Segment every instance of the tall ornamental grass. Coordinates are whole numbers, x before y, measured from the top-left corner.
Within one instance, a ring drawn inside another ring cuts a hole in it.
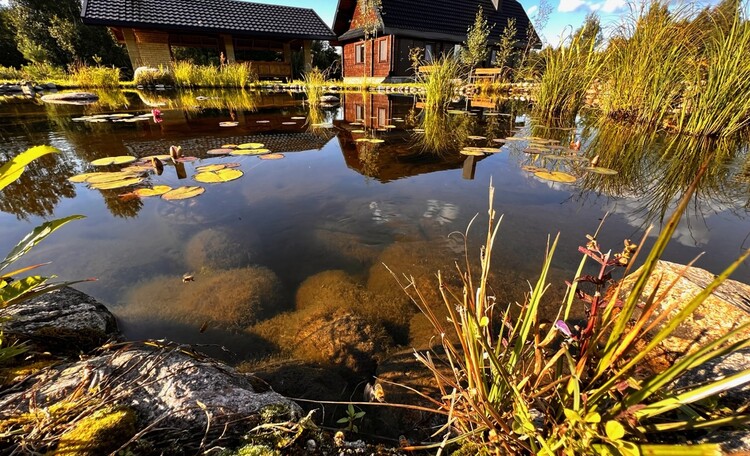
[[[441,110],[445,110],[453,97],[457,88],[462,84],[462,80],[467,76],[467,69],[461,62],[459,58],[451,54],[446,54],[436,58],[431,61],[423,61],[420,68],[422,71],[417,73],[417,82],[425,87],[425,94],[424,109],[434,111]]]
[[[178,61],[173,63],[172,71],[176,86],[185,88],[204,87],[245,88],[258,81],[257,75],[249,62],[225,64],[220,66],[206,65],[198,65],[185,61]]]
[[[71,77],[80,87],[93,88],[107,88],[114,89],[119,88],[120,78],[120,68],[100,66],[101,65],[93,66],[79,65],[71,68]]]
[[[750,346],[750,340],[729,341],[741,331],[748,329],[748,323],[676,361],[663,372],[637,378],[636,368],[749,256],[747,251],[703,290],[672,315],[654,313],[675,283],[659,283],[651,294],[643,291],[697,186],[702,170],[689,188],[649,252],[642,252],[636,244],[626,240],[621,252],[609,250],[599,245],[596,233],[579,249],[584,255],[553,325],[543,323],[540,311],[558,238],[549,243],[540,274],[521,305],[506,305],[495,300],[489,280],[493,248],[497,240],[499,225],[493,206],[494,188],[490,187],[490,205],[485,246],[480,254],[481,268],[472,272],[468,258],[464,268],[458,268],[464,284],[461,290],[450,289],[438,274],[440,293],[449,317],[440,319],[410,277],[401,285],[432,323],[442,342],[443,352],[416,353],[418,358],[431,370],[440,391],[439,397],[424,397],[434,404],[436,412],[445,416],[445,425],[433,434],[443,438],[431,446],[442,449],[455,442],[471,448],[472,454],[609,455],[678,455],[719,454],[718,445],[674,445],[659,443],[662,433],[747,424],[750,416],[702,409],[698,402],[750,382],[750,368],[704,384],[676,390],[674,379],[712,359]],[[627,271],[640,255],[646,256],[639,276],[627,297],[619,301],[620,289],[606,291],[613,273],[619,270]],[[579,328],[568,319],[577,300],[585,302],[590,312]],[[597,274],[583,274],[586,262],[593,263]]]

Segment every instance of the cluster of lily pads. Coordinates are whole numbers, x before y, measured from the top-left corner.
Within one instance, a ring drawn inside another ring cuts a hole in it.
[[[72,118],[73,121],[78,122],[98,123],[117,122],[122,122],[131,123],[143,121],[147,121],[153,118],[153,114],[150,113],[146,114],[137,115],[125,113],[118,113],[114,114],[102,114]]]
[[[266,160],[275,160],[284,158],[284,155],[280,153],[273,153],[261,143],[245,143],[241,144],[225,144],[220,148],[208,150],[207,155],[215,155],[220,156],[224,155],[241,156],[251,155],[252,156],[257,156],[261,159]]]
[[[353,139],[356,142],[366,142],[376,144],[385,142],[383,139],[368,137],[366,136]],[[393,124],[386,124],[374,129],[373,131],[384,132],[398,128]],[[352,126],[359,127],[364,126],[364,119],[356,119],[355,121],[348,124]],[[356,135],[367,134],[367,130],[359,128],[361,129],[355,129],[350,131],[351,135]],[[393,118],[392,121],[395,122],[404,122],[403,118]]]

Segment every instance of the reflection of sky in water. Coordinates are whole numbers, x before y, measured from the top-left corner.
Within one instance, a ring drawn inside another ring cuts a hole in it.
[[[605,212],[612,212],[600,236],[603,247],[620,250],[624,238],[640,239],[646,219],[639,196],[610,198],[593,194],[575,198],[577,187],[541,181],[519,168],[528,157],[513,146],[477,162],[474,180],[463,179],[459,161],[456,166],[419,173],[420,165],[386,159],[394,150],[380,148],[378,165],[387,164],[389,173],[401,166],[417,174],[383,182],[352,170],[351,156],[334,136],[319,150],[286,153],[284,160],[262,161],[255,157],[210,158],[185,165],[190,177],[195,166],[215,161],[238,162],[245,175],[241,179],[222,185],[207,185],[207,192],[196,199],[179,202],[145,199],[134,217],[115,217],[101,193],[76,184],[74,198],[62,198],[55,207],[55,218],[80,213],[88,218],[67,225],[37,247],[23,262],[55,261],[44,270],[65,279],[97,276],[101,280],[78,287],[111,305],[120,304],[129,291],[156,276],[172,276],[177,281],[187,270],[185,246],[197,232],[217,226],[246,241],[254,240],[255,262],[274,270],[291,294],[306,277],[328,269],[343,269],[361,279],[390,244],[430,242],[435,246],[435,268],[453,268],[453,261],[461,259],[463,244],[448,234],[464,231],[474,215],[479,214],[470,235],[469,255],[476,257],[484,235],[488,184],[493,180],[497,214],[504,214],[495,256],[497,273],[519,274],[532,282],[541,265],[548,236],[560,232],[561,238],[554,262],[553,280],[569,279],[580,258],[577,248],[596,228]],[[19,151],[41,138],[65,151],[65,160],[78,170],[93,157],[122,153],[126,141],[163,141],[179,144],[181,140],[221,137],[234,134],[214,127],[227,114],[212,109],[204,114],[175,115],[175,125],[169,126],[169,119],[160,128],[119,124],[102,136],[82,125],[64,128],[52,123],[34,126],[38,131],[24,135],[3,127],[3,137]],[[738,255],[750,230],[743,202],[732,203],[703,200],[690,213],[698,214],[680,225],[665,259],[686,263],[702,250],[709,252],[698,264],[716,273]],[[0,251],[7,252],[20,238],[43,220],[36,216],[20,222],[13,214],[0,213]],[[287,107],[282,114],[269,110],[243,114],[248,125],[269,115],[293,116],[304,114],[301,107]],[[190,179],[179,181],[168,167],[160,181],[176,185],[195,183]],[[750,282],[747,266],[735,274],[738,279]],[[146,337],[162,337],[142,329],[131,333]],[[498,284],[525,290],[526,283]]]

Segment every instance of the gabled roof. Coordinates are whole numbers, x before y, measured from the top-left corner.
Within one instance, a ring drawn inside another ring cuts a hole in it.
[[[497,10],[492,0],[381,0],[382,5],[381,16],[383,27],[378,34],[389,34],[431,40],[441,40],[459,43],[465,41],[468,28],[473,24],[479,6],[483,7],[483,14],[492,28],[489,41],[494,42],[498,40],[510,18],[515,18],[518,40],[525,41],[527,37],[527,29],[532,26],[525,11],[517,0],[500,0]],[[349,30],[357,0],[339,0],[332,30],[337,34],[339,42],[359,38],[364,35],[361,29]]]
[[[205,32],[285,38],[330,40],[336,37],[313,9],[256,3],[236,0],[83,0],[81,14],[84,24],[196,32]]]

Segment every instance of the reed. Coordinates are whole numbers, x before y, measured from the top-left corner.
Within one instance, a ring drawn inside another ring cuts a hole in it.
[[[120,80],[120,69],[112,67],[99,66],[76,65],[71,70],[71,76],[78,86],[86,88],[100,88],[115,89],[119,88]]]
[[[424,86],[425,93],[424,110],[445,110],[453,97],[455,96],[455,90],[461,85],[467,74],[467,67],[462,64],[460,60],[451,54],[447,54],[439,57],[430,62],[425,61],[421,62],[423,67],[427,67],[427,71],[421,72],[417,74],[417,82]]]
[[[303,79],[307,96],[307,103],[312,106],[316,106],[320,103],[320,99],[323,95],[323,91],[326,80],[324,73],[317,68],[315,68],[303,75]]]
[[[250,63],[237,63],[225,64],[220,66],[206,65],[198,65],[185,61],[175,61],[172,66],[172,72],[176,86],[185,88],[206,87],[245,88],[250,86],[257,81],[257,76]]]

